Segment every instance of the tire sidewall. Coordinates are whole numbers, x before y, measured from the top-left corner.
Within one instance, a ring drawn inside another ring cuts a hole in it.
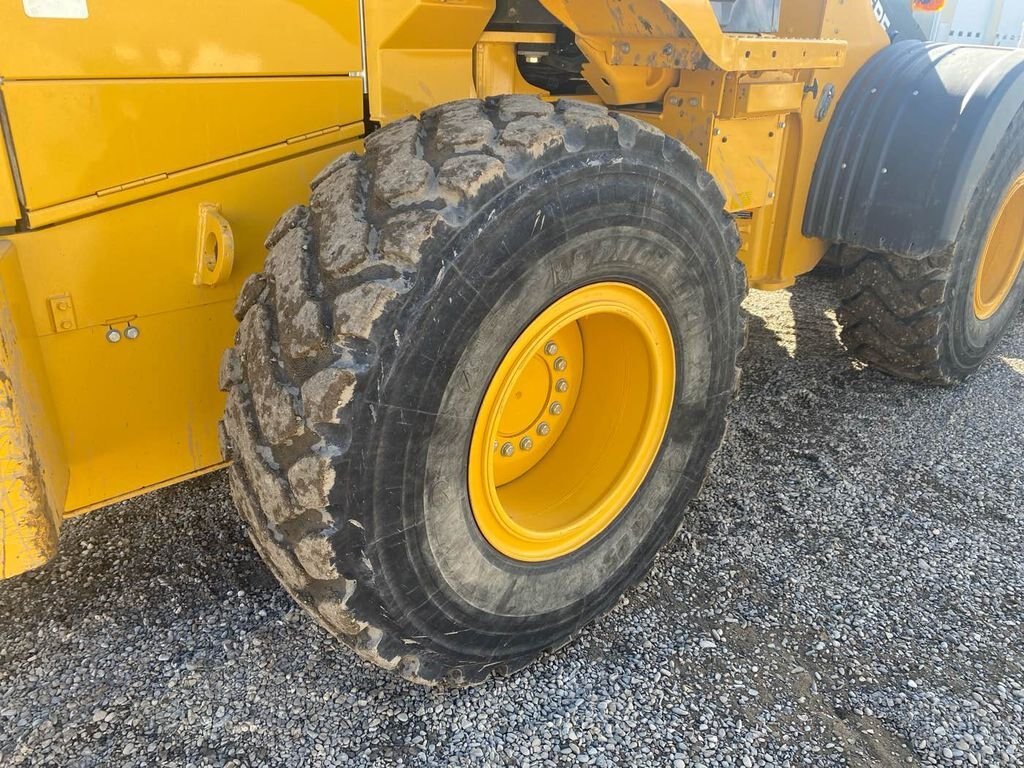
[[[373,423],[365,425],[365,463],[357,493],[372,498],[372,519],[366,520],[369,561],[400,610],[394,620],[446,650],[470,647],[476,655],[511,656],[546,647],[609,608],[627,585],[645,571],[657,551],[679,526],[683,508],[698,488],[710,455],[719,442],[733,388],[740,319],[735,312],[734,247],[717,224],[722,211],[708,211],[707,195],[656,168],[659,156],[624,162],[617,149],[569,156],[511,187],[476,214],[443,249],[435,281],[402,322],[406,339],[397,338],[392,363],[371,398]],[[672,329],[678,377],[665,442],[644,484],[614,523],[594,540],[570,555],[542,564],[523,564],[500,555],[482,538],[469,507],[466,464],[473,422],[491,375],[515,338],[544,307],[578,287],[603,280],[627,282],[647,292],[659,304]]]
[[[976,369],[999,341],[1024,302],[1024,268],[1019,272],[1013,286],[998,310],[990,318],[980,319],[975,315],[973,299],[979,264],[992,226],[1012,183],[1024,173],[1024,160],[1020,157],[1024,146],[1024,112],[1012,124],[975,190],[955,246],[951,279],[949,352],[952,363],[964,374]]]

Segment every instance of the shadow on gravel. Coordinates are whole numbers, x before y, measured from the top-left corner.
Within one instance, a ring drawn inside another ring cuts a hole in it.
[[[255,592],[277,591],[277,583],[255,555],[240,520],[224,515],[222,509],[208,504],[209,495],[227,495],[226,481],[220,472],[151,495],[130,500],[66,523],[58,557],[47,566],[0,585],[0,616],[4,616],[4,635],[17,626],[30,633],[35,625],[54,624],[72,629],[81,619],[103,613],[126,626],[142,621],[180,620],[183,607],[201,612],[204,601],[217,601],[240,590]],[[26,592],[48,599],[22,600]]]

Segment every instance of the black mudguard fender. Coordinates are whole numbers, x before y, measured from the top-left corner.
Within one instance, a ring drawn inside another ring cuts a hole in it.
[[[870,250],[918,257],[948,246],[956,240],[970,200],[1005,131],[1024,105],[1024,51],[903,40],[877,53],[855,76],[838,104],[817,161],[803,227],[805,235]]]

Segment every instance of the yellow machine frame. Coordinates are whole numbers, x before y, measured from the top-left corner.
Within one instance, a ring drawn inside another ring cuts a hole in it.
[[[367,0],[364,5],[317,0],[155,5],[111,0],[89,3],[85,18],[30,18],[17,3],[0,9],[6,44],[0,51],[0,283],[0,459],[4,493],[0,501],[0,578],[20,573],[54,556],[61,519],[220,467],[216,426],[223,402],[216,383],[219,361],[235,330],[231,309],[245,277],[261,267],[263,237],[281,211],[306,198],[309,179],[335,155],[359,147],[369,121],[385,123],[449,100],[514,92],[546,94],[518,72],[516,45],[552,42],[548,33],[487,31],[495,0]],[[813,168],[831,115],[811,93],[828,88],[834,100],[868,57],[890,43],[868,0],[783,0],[779,35],[724,35],[707,0],[636,0],[598,4],[587,0],[541,0],[546,9],[572,31],[589,62],[583,70],[598,99],[649,121],[690,146],[723,188],[742,235],[741,253],[754,288],[782,288],[818,263],[829,243],[803,236],[801,226]]]

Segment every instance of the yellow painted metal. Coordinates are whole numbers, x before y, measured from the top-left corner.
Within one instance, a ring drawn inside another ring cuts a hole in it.
[[[661,115],[645,116],[668,133],[680,139],[703,160],[708,171],[716,178],[726,196],[726,211],[747,212],[773,204],[780,182],[784,127],[787,111],[801,106],[804,95],[803,85],[787,73],[726,73],[715,69],[682,73],[679,86],[667,91]],[[748,250],[751,244],[745,236],[744,245]]]
[[[209,170],[207,176],[173,194],[163,194],[61,224],[10,236],[17,242],[30,293],[41,298],[32,305],[36,325],[41,336],[55,332],[44,297],[71,294],[79,330],[92,327],[104,328],[112,318],[153,315],[233,299],[244,277],[260,267],[264,256],[262,239],[282,210],[305,198],[307,181],[319,170],[316,164],[346,148],[356,148],[357,143],[323,145],[312,142],[291,147],[291,156],[277,157],[275,162],[226,175],[222,180],[215,171],[221,166]],[[236,258],[230,281],[216,286],[196,286],[194,282],[199,205],[216,202],[234,232]]]
[[[223,401],[217,389],[217,372],[222,351],[231,343],[235,323],[230,311],[243,279],[262,265],[264,237],[281,211],[308,196],[308,180],[336,154],[359,147],[353,142],[324,148],[128,205],[54,226],[10,236],[18,248],[31,307],[65,445],[71,480],[64,506],[68,514],[179,477],[189,476],[222,462],[215,432]],[[194,286],[197,214],[200,204],[217,201],[235,236],[236,259],[230,279],[217,286]],[[78,330],[56,333],[45,296],[72,295]],[[121,340],[112,344],[105,339],[110,326],[122,332]],[[129,322],[139,330],[138,339],[130,340],[122,333]]]
[[[81,516],[117,503],[142,496],[152,492],[200,477],[230,466],[230,461],[222,461],[187,473],[182,475],[167,477],[158,482],[133,489],[124,493],[66,511],[64,515],[65,519]]]
[[[988,319],[998,311],[1009,294],[1024,264],[1024,174],[1010,186],[993,221],[980,254],[974,278],[973,303],[975,315],[982,320]]]
[[[361,137],[364,130],[362,123],[348,126],[335,126],[271,146],[254,150],[220,160],[147,179],[144,184],[127,185],[119,189],[32,211],[27,218],[33,227],[43,227],[137,202],[213,179],[244,172],[251,168],[288,159],[298,154],[336,145]]]
[[[170,3],[129,0],[89,0],[87,19],[29,18],[20,1],[0,3],[0,27],[3,31],[3,44],[0,48],[0,73],[7,81],[25,79],[84,79],[348,74],[362,69],[357,0],[217,0],[180,0]]]
[[[513,384],[514,389],[500,410],[497,427],[498,450],[501,458],[494,466],[494,483],[500,487],[520,477],[535,466],[559,440],[572,418],[580,392],[584,359],[583,340],[579,324],[573,321],[554,331],[544,345],[529,358]]]
[[[654,68],[695,68],[708,63],[724,71],[749,72],[782,69],[840,67],[844,62],[846,43],[840,40],[808,40],[761,36],[730,35],[722,32],[706,0],[687,0],[677,9],[689,23],[690,15],[696,5],[709,9],[707,15],[700,13],[701,19],[693,38],[684,38],[673,42],[669,39],[641,39],[634,43],[608,45],[603,49],[610,63],[619,66],[644,66]]]
[[[582,73],[603,102],[610,105],[649,103],[660,101],[668,89],[679,80],[678,72],[668,68],[647,67],[613,64],[600,43],[578,35],[575,41],[586,59]]]
[[[784,0],[777,35],[724,34],[707,0],[638,0],[600,4],[582,0],[541,0],[546,8],[577,34],[577,42],[589,57],[583,73],[602,100],[610,104],[634,104],[662,100],[661,114],[639,109],[632,114],[655,124],[693,148],[728,194],[730,211],[745,213],[740,227],[744,240],[741,252],[753,287],[771,289],[791,285],[796,275],[809,271],[823,257],[829,243],[802,235],[802,221],[813,170],[834,106],[851,78],[870,56],[889,44],[889,38],[875,18],[871,3],[840,0]],[[819,117],[820,100],[810,94],[816,81],[819,94],[832,85],[832,108]],[[722,147],[723,135],[731,146]]]
[[[47,373],[44,367],[29,308],[29,298],[23,281],[17,251],[10,241],[0,240],[0,578],[6,578],[43,564],[55,554],[67,480],[67,469],[51,399]]]
[[[679,84],[666,91],[661,114],[639,111],[632,113],[651,122],[684,142],[705,161],[706,166],[727,193],[729,210],[744,213],[737,221],[742,239],[740,256],[746,266],[752,288],[777,289],[792,284],[796,276],[814,268],[830,244],[802,235],[802,222],[815,162],[836,103],[851,78],[869,57],[889,44],[888,36],[876,21],[870,3],[852,3],[841,0],[786,0],[782,5],[779,34],[784,38],[766,36],[762,39],[794,48],[800,39],[833,38],[843,40],[844,56],[840,67],[829,61],[817,62],[816,68],[786,68],[780,48],[778,70],[758,72],[733,72],[715,68],[680,71]],[[835,90],[831,108],[819,118],[820,100],[812,95],[816,82],[819,94],[829,85]],[[725,148],[720,141],[723,137],[730,139]]]
[[[215,286],[227,282],[233,269],[235,253],[234,236],[230,224],[221,212],[219,204],[203,203],[199,207],[199,220],[196,250],[196,266],[193,283],[197,285]]]
[[[367,64],[370,117],[384,124],[447,101],[477,96],[474,81],[474,49],[495,9],[495,0],[459,0],[455,2],[440,2],[436,0],[375,0],[365,4]]]
[[[711,5],[707,0],[633,0],[626,2],[595,3],[590,0],[541,0],[546,8],[564,24],[571,29],[590,51],[588,57],[591,62],[603,61],[615,68],[681,69],[714,68],[732,72],[839,67],[845,62],[846,42],[840,39],[819,39],[727,34],[722,31]],[[625,69],[616,69],[611,77],[629,76]],[[635,100],[617,103],[639,103]]]
[[[661,115],[647,115],[646,119],[655,123],[668,134],[677,138],[707,163],[715,120],[723,111],[726,75],[717,70],[705,70],[687,73],[678,86],[666,92]]]
[[[7,153],[3,144],[3,136],[0,132],[0,228],[13,227],[20,217],[20,208],[14,178]]]
[[[737,113],[745,115],[770,114],[786,114],[797,111],[801,108],[805,96],[804,83],[787,80],[771,79],[758,73],[758,77],[750,76],[738,80],[735,108]]]
[[[530,84],[521,75],[518,64],[516,46],[521,43],[531,43],[552,44],[555,40],[554,34],[542,33],[530,33],[484,32],[475,48],[474,79],[477,94],[480,98],[511,93],[526,94],[547,95],[547,91]]]
[[[18,2],[0,9],[2,90],[11,139],[0,158],[0,228],[22,215],[12,188],[8,152],[16,156],[28,210],[6,249],[17,248],[18,279],[11,278],[13,257],[3,254],[1,317],[13,312],[17,334],[1,322],[5,342],[16,337],[18,350],[34,349],[38,365],[10,379],[30,388],[3,402],[49,414],[47,448],[31,427],[37,466],[60,467],[60,479],[46,481],[50,510],[67,515],[201,473],[223,464],[215,431],[223,401],[216,384],[220,357],[236,329],[231,310],[243,279],[263,264],[263,238],[282,211],[306,197],[311,177],[340,152],[359,149],[364,123],[359,4],[322,0],[201,3],[196,0],[159,7],[122,0],[90,3],[87,19],[29,19]],[[25,449],[10,436],[0,455],[6,478],[16,478],[12,466],[28,466]],[[6,557],[3,576],[36,565],[53,551],[40,545],[35,556]],[[7,517],[0,551],[16,546]],[[25,299],[17,304],[7,294],[17,285]],[[49,462],[43,448],[61,459]]]
[[[52,296],[48,298],[48,303],[54,332],[65,332],[77,329],[77,321],[74,310],[73,298],[68,294],[62,294],[57,296]]]
[[[159,181],[164,175],[283,142],[329,127],[357,123],[363,116],[361,80],[343,77],[277,78],[80,81],[40,81],[4,82],[3,90],[28,209],[33,210],[96,194],[107,195],[127,185]]]
[[[475,423],[468,461],[469,494],[474,517],[484,537],[496,550],[513,559],[528,562],[546,561],[574,552],[607,528],[628,504],[644,480],[660,449],[673,401],[675,382],[675,357],[671,331],[657,304],[645,292],[624,283],[606,282],[585,286],[555,301],[527,326],[505,355],[486,391]]]
[[[782,146],[782,136],[778,116],[715,120],[707,164],[708,169],[720,184],[726,197],[726,210],[730,212],[743,211],[770,205],[776,194]]]
[[[800,71],[798,80],[811,85],[816,79],[821,89],[831,84],[835,91],[832,107],[822,121],[817,118],[820,101],[806,96],[799,111],[790,113],[785,119],[784,144],[779,178],[783,180],[778,189],[769,221],[763,223],[764,233],[747,264],[751,287],[766,289],[780,288],[792,284],[796,276],[808,272],[822,259],[830,244],[821,240],[804,236],[802,231],[804,215],[815,164],[836,104],[854,75],[872,55],[890,44],[888,35],[875,18],[872,4],[842,0],[787,0],[781,5],[780,34],[795,37],[816,37],[829,36],[847,40],[846,60],[843,67]]]

